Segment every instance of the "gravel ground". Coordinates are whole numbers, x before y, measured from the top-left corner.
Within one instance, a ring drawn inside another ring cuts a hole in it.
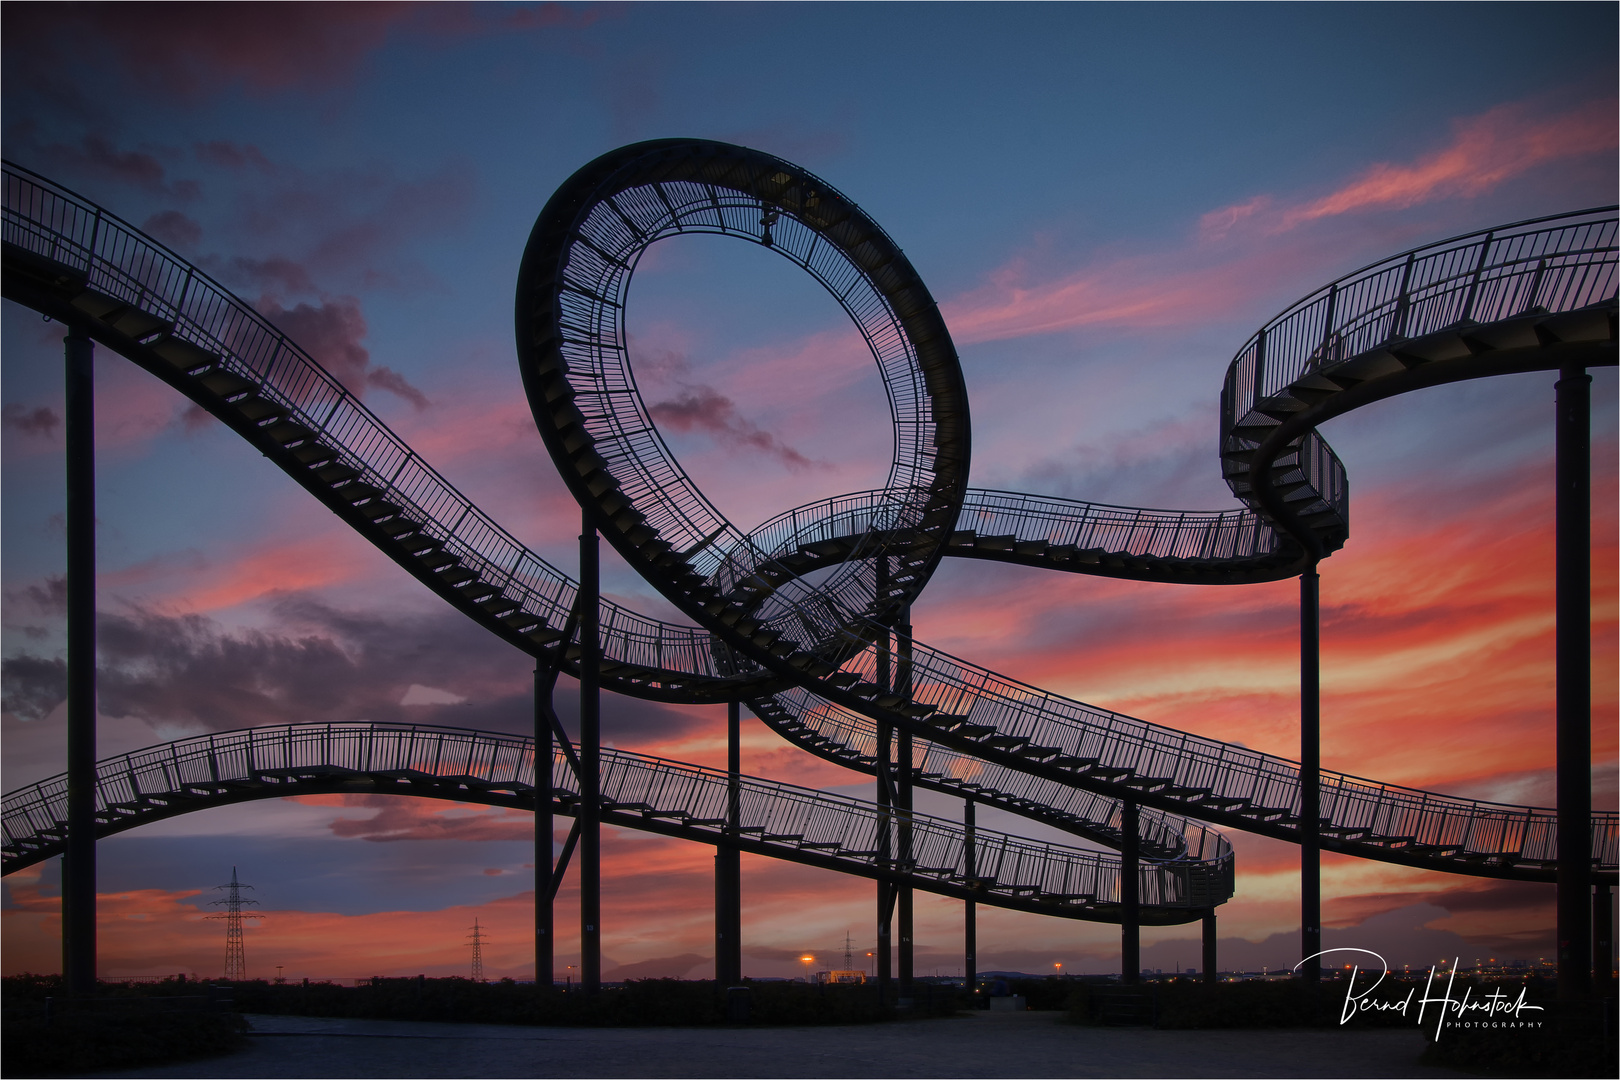
[[[1415,1029],[1340,1030],[1166,1031],[1088,1028],[1059,1023],[1061,1013],[990,1013],[862,1026],[777,1028],[543,1028],[251,1015],[252,1046],[232,1055],[173,1066],[90,1074],[96,1077],[250,1078],[663,1077],[765,1078],[1010,1077],[1461,1077],[1469,1074],[1417,1065],[1425,1038]]]

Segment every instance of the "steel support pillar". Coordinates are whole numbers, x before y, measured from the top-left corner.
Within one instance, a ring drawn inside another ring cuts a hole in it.
[[[1565,1001],[1585,1000],[1591,993],[1591,869],[1590,504],[1590,377],[1581,367],[1564,368],[1556,385],[1556,779],[1558,826],[1557,926],[1558,948],[1558,999]]]
[[[552,884],[556,869],[553,847],[555,829],[552,766],[554,756],[552,723],[554,707],[552,697],[557,676],[556,670],[538,662],[534,674],[534,732],[535,746],[534,769],[535,829],[534,838],[536,984],[541,987],[550,987],[554,980],[554,905]]]
[[[717,983],[722,988],[739,985],[741,981],[741,939],[740,848],[721,845],[716,852],[716,910],[715,914],[716,956],[715,966]],[[725,833],[734,840],[740,836],[740,703],[734,700],[727,704],[727,761],[728,779]]]
[[[894,861],[894,844],[893,811],[895,801],[893,727],[888,721],[876,720],[876,794],[878,806],[877,866],[882,869],[892,868]],[[877,881],[877,938],[876,975],[880,1001],[886,1003],[892,1000],[892,922],[897,895],[895,885],[884,877]],[[886,690],[893,687],[893,671],[890,635],[885,631],[876,641],[876,683]],[[889,561],[887,555],[875,559],[875,595],[881,597],[887,593],[889,584]]]
[[[600,557],[598,536],[593,509],[582,507],[582,530],[580,538],[579,633],[581,652],[579,662],[580,725],[578,754],[580,763],[580,800],[577,812],[581,828],[580,855],[581,984],[589,994],[601,989],[600,878],[600,654],[599,625],[600,591]]]
[[[1300,752],[1301,956],[1304,961],[1302,973],[1307,982],[1319,982],[1321,977],[1321,928],[1320,843],[1320,678],[1319,577],[1314,563],[1300,578],[1300,681],[1301,689]]]
[[[1615,997],[1614,972],[1614,948],[1612,894],[1608,885],[1598,883],[1593,892],[1592,922],[1593,930],[1593,997],[1611,999]]]
[[[970,899],[965,902],[964,944],[965,948],[965,988],[970,998],[975,993],[977,956],[976,923],[976,902]],[[971,887],[977,884],[976,813],[974,799],[964,799],[964,875]]]
[[[68,684],[67,719],[67,835],[63,866],[63,968],[69,995],[90,995],[96,990],[97,944],[96,907],[97,875],[95,829],[96,777],[96,562],[93,343],[81,328],[73,327],[65,339],[66,536],[67,540],[67,662]]]
[[[1218,960],[1217,949],[1217,917],[1216,908],[1212,907],[1205,912],[1202,921],[1202,981],[1207,984],[1217,983]]]
[[[912,817],[913,807],[913,741],[910,732],[902,730],[896,736],[898,769],[896,785],[898,860],[902,868],[909,872],[914,863]],[[910,884],[900,884],[898,888],[898,994],[901,1007],[908,1007],[914,998],[914,890]],[[908,605],[896,626],[896,664],[894,690],[909,702],[911,671],[911,630]]]
[[[891,764],[893,756],[893,733],[890,723],[879,720],[877,724],[877,800],[879,805],[878,826],[878,864],[880,868],[892,865],[892,791]],[[892,946],[891,929],[896,897],[894,884],[881,877],[877,883],[877,925],[876,972],[880,1001],[891,1001],[892,964]]]
[[[1125,799],[1122,803],[1121,891],[1122,916],[1121,921],[1121,983],[1137,983],[1141,969],[1140,954],[1140,901],[1139,812],[1138,803]]]

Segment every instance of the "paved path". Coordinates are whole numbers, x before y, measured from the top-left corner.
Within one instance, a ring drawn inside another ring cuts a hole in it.
[[[1425,1041],[1416,1029],[1348,1030],[1157,1031],[1091,1028],[1060,1023],[1058,1013],[998,1013],[860,1026],[728,1029],[656,1028],[544,1028],[252,1015],[252,1046],[237,1054],[169,1067],[90,1074],[97,1077],[236,1078],[366,1078],[645,1077],[783,1078],[1018,1077],[1460,1077],[1468,1074],[1416,1065]]]

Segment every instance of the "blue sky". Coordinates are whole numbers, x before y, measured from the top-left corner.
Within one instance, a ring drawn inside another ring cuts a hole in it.
[[[1291,5],[823,4],[9,6],[5,8],[5,152],[158,236],[275,319],[496,519],[569,570],[578,518],[534,431],[512,361],[512,288],[529,227],[556,185],[595,156],[634,140],[686,135],[748,144],[806,166],[855,200],[902,246],[940,302],[961,354],[974,409],[974,484],[1140,506],[1233,506],[1215,460],[1216,401],[1225,364],[1260,323],[1321,283],[1408,246],[1504,222],[1614,201],[1616,10],[1604,4]],[[524,723],[527,661],[458,620],[231,434],[126,362],[99,358],[101,608],[136,640],[185,640],[192,652],[104,657],[141,691],[102,707],[106,751],[274,719],[401,718],[515,729]],[[1362,775],[1517,801],[1549,801],[1548,566],[1551,377],[1521,376],[1427,391],[1328,424],[1355,493],[1352,543],[1324,568],[1326,765]],[[632,291],[638,369],[659,394],[709,387],[731,401],[730,420],[667,433],[682,461],[739,523],[875,481],[889,445],[878,381],[837,306],[764,252],[685,237],[656,248]],[[211,964],[214,931],[185,917],[235,861],[269,909],[344,916],[307,940],[375,941],[390,911],[443,920],[445,948],[410,954],[263,939],[315,975],[460,970],[460,923],[485,913],[507,940],[487,954],[492,969],[522,971],[523,842],[399,838],[372,843],[353,825],[387,808],[269,804],[187,817],[104,845],[102,886],[175,926],[159,950],[112,937],[116,971]],[[918,636],[990,667],[1090,702],[1293,756],[1293,585],[1217,590],[1127,585],[972,563],[944,567],[918,606]],[[41,599],[62,569],[60,427],[34,418],[60,411],[60,329],[9,303],[3,308],[5,657],[59,656],[61,614]],[[1537,948],[1551,930],[1550,892],[1348,862],[1329,867],[1328,920],[1349,932],[1373,919],[1395,949],[1448,932],[1467,945]],[[750,930],[759,975],[870,928],[869,886],[750,862]],[[682,915],[660,930],[632,903],[608,913],[609,954],[645,973],[702,974],[706,852],[621,836],[663,878],[621,880],[622,889],[662,892]],[[1278,964],[1299,922],[1288,847],[1239,836],[1239,891],[1224,924]],[[1105,965],[1118,947],[1113,931],[996,914],[981,941],[987,966]],[[227,645],[250,658],[301,645],[341,656],[346,680],[322,694],[254,668],[242,716],[203,708],[210,661]],[[611,701],[607,734],[625,746],[702,762],[719,752],[718,712]],[[7,970],[49,957],[54,867],[7,883]],[[7,708],[6,789],[60,770],[62,711]],[[870,784],[809,759],[753,725],[745,763],[752,772],[862,792]],[[1599,551],[1612,552],[1615,380],[1606,369],[1593,387]],[[1598,708],[1613,714],[1613,571],[1597,575]],[[608,588],[652,614],[669,606],[609,557]],[[919,941],[953,955],[956,915],[941,901]],[[1598,725],[1599,793],[1613,801],[1613,725]],[[738,453],[738,431],[770,431],[780,452]],[[1435,670],[1442,645],[1482,666],[1453,676]],[[465,703],[400,705],[413,683]],[[519,829],[456,811],[490,835]]]

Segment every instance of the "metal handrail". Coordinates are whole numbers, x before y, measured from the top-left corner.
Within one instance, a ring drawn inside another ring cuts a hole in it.
[[[210,793],[237,799],[236,784],[260,784],[265,798],[304,777],[369,775],[416,781],[447,780],[460,788],[508,792],[519,804],[534,785],[534,742],[526,737],[427,725],[317,723],[250,729],[196,736],[105,759],[97,764],[97,816],[106,824],[168,809],[168,800],[185,800],[188,810],[207,806]],[[1115,856],[980,828],[975,831],[973,858],[969,862],[964,829],[958,822],[774,781],[741,776],[738,831],[769,847],[808,847],[837,862],[930,882],[965,885],[970,864],[984,903],[1017,896],[1023,906],[1046,901],[1058,909],[1120,903],[1120,860]],[[681,816],[688,831],[714,839],[728,835],[727,806],[732,778],[724,771],[604,748],[600,788],[607,809],[654,818]],[[1224,901],[1231,893],[1230,851],[1202,861],[1144,862],[1139,871],[1143,902],[1150,907],[1200,908]],[[5,852],[12,863],[56,843],[66,817],[65,773],[4,795]],[[881,854],[880,833],[903,815],[913,835],[910,859],[902,864]],[[559,800],[578,799],[572,767],[559,748],[553,755],[551,782]]]
[[[1212,567],[1229,562],[1258,558],[1278,551],[1276,530],[1249,508],[1221,511],[1179,511],[1118,506],[990,489],[968,489],[957,522],[957,532],[976,532],[980,537],[1010,535],[1016,540],[1041,542],[1055,548],[1091,549],[1112,554],[1192,561]],[[830,497],[784,512],[748,533],[754,547],[774,559],[816,542],[847,539],[882,530],[887,499],[884,491],[864,491]]]
[[[1221,422],[1223,451],[1255,445],[1255,440],[1234,436],[1234,427],[1262,428],[1275,422],[1260,407],[1318,369],[1361,354],[1438,331],[1460,329],[1524,314],[1573,311],[1614,297],[1616,281],[1616,207],[1610,206],[1536,218],[1427,244],[1354,271],[1310,293],[1264,324],[1236,355],[1226,373]],[[1344,522],[1348,497],[1343,466],[1313,430],[1302,439],[1300,468],[1312,492]],[[1243,468],[1228,473],[1236,492],[1252,504]]]

